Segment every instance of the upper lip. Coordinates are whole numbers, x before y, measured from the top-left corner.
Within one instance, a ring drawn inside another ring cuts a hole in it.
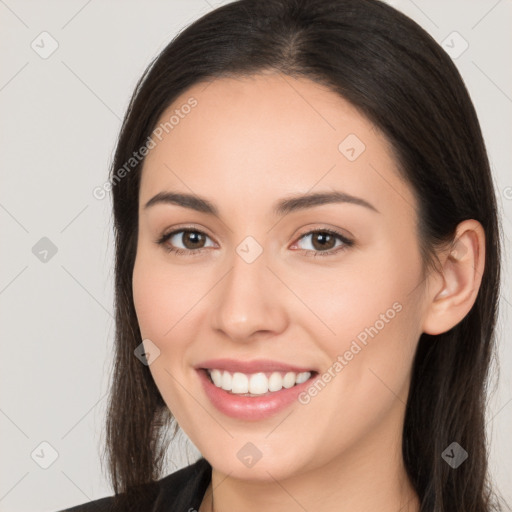
[[[232,373],[237,372],[248,374],[251,374],[261,372],[271,372],[275,371],[300,373],[305,372],[313,372],[312,368],[307,368],[272,360],[264,359],[245,361],[224,358],[222,359],[213,359],[201,362],[194,367],[197,369],[215,369],[227,371]]]

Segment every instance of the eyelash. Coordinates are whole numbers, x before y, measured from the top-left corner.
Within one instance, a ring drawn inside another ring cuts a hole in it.
[[[298,241],[307,236],[320,233],[332,235],[342,241],[343,245],[339,247],[325,251],[318,251],[303,249],[299,249],[303,254],[313,256],[311,257],[324,256],[329,256],[346,250],[354,245],[354,241],[347,238],[337,231],[330,229],[319,229],[306,232],[299,236]],[[171,247],[165,243],[173,236],[181,232],[198,233],[208,237],[207,234],[197,229],[189,228],[182,228],[162,235],[156,242],[159,245],[163,246],[167,252],[185,256],[194,256],[198,255],[208,248],[190,249],[183,249]]]

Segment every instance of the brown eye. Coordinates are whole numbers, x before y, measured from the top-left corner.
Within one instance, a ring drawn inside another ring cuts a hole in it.
[[[186,249],[191,249],[189,250],[197,249],[203,247],[206,237],[204,234],[196,231],[182,231],[178,233],[183,233],[181,236],[181,240]],[[177,238],[180,239],[180,237]]]
[[[306,253],[313,253],[313,255],[329,255],[352,246],[354,242],[339,233],[328,230],[317,230],[306,233],[299,238],[299,242],[310,238],[309,247],[303,247],[302,249],[306,251]]]
[[[204,249],[208,247],[205,243],[209,237],[201,231],[188,229],[182,229],[180,230],[176,230],[170,233],[164,235],[156,242],[160,245],[163,245],[167,251],[176,253],[182,255],[189,254],[191,255],[200,253]],[[214,245],[211,243],[210,247]]]
[[[317,232],[312,235],[312,244],[315,249],[322,250],[326,250],[334,248],[336,243],[336,240],[334,236],[328,233],[321,232]]]

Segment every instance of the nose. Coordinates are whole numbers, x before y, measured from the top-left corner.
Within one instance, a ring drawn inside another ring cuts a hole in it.
[[[231,268],[217,286],[213,300],[215,305],[212,317],[212,328],[234,341],[241,342],[247,342],[262,337],[270,337],[278,335],[286,329],[289,321],[286,309],[286,289],[281,282],[269,268],[265,251],[253,261],[246,260],[237,253],[233,255]]]

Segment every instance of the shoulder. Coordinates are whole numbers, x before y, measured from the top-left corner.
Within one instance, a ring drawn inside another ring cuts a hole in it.
[[[186,510],[193,509],[198,509],[211,478],[211,465],[202,457],[195,463],[179,470],[157,481],[145,485],[135,492],[130,494],[124,494],[102,498],[84,503],[58,512],[127,512],[145,510],[149,512],[164,512],[182,509]]]

